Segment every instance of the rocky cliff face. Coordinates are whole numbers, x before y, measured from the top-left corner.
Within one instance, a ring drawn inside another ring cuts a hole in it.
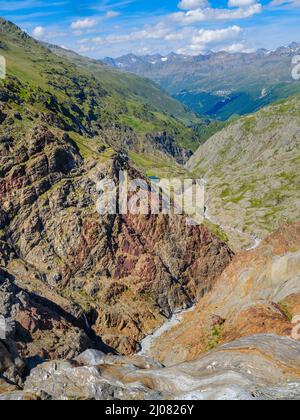
[[[55,361],[42,364],[32,370],[25,383],[24,390],[8,388],[0,396],[0,400],[121,400],[284,400],[300,400],[300,377],[299,342],[274,335],[255,335],[221,347],[191,362],[164,369],[159,363],[148,358],[137,356],[128,358],[115,356],[107,356],[101,352],[87,351],[72,361]]]
[[[0,312],[5,320],[5,335],[13,342],[19,355],[24,359],[31,360],[33,364],[43,359],[72,358],[76,356],[89,347],[101,348],[105,350],[105,346],[98,340],[93,340],[89,331],[85,332],[85,327],[83,315],[83,311],[79,307],[64,300],[47,286],[36,280],[36,284],[40,287],[40,291],[30,291],[26,287],[26,280],[24,283],[24,288],[17,286],[14,277],[5,270],[0,269]]]
[[[292,323],[293,318],[299,314],[300,304],[300,223],[284,226],[273,235],[266,239],[257,250],[238,254],[216,282],[212,291],[199,301],[194,311],[187,314],[181,324],[155,341],[150,354],[167,365],[193,359],[200,354],[221,344],[257,334],[273,333],[280,336],[291,337],[295,327]]]
[[[184,217],[98,215],[95,204],[99,197],[96,186],[99,181],[107,176],[117,181],[118,169],[126,169],[132,178],[143,178],[124,157],[124,151],[129,151],[138,159],[147,160],[148,152],[158,164],[169,162],[176,166],[174,158],[182,163],[189,156],[188,147],[195,139],[193,132],[181,120],[198,119],[150,82],[132,75],[120,74],[93,60],[89,60],[58,48],[50,49],[32,39],[13,24],[0,19],[1,49],[8,62],[6,79],[0,82],[0,262],[5,274],[3,282],[4,301],[22,293],[22,301],[18,297],[5,312],[24,329],[24,337],[19,340],[21,356],[28,357],[38,356],[49,358],[72,356],[92,344],[87,340],[101,339],[112,348],[126,354],[136,351],[141,340],[176,310],[187,307],[210,288],[218,276],[232,259],[233,252],[204,227],[187,227]],[[65,343],[61,332],[67,330]]]
[[[99,196],[96,190],[97,182],[107,176],[115,180],[119,169],[127,169],[133,178],[143,177],[130,167],[128,163],[117,157],[108,158],[99,152],[98,159],[84,160],[69,136],[57,136],[43,125],[29,130],[25,139],[18,140],[11,135],[2,140],[0,193],[1,203],[1,217],[2,263],[8,270],[20,287],[32,291],[38,286],[38,281],[43,284],[43,289],[52,288],[52,298],[56,304],[57,295],[75,304],[88,325],[107,344],[122,353],[128,354],[137,350],[139,342],[176,310],[185,308],[210,289],[215,280],[231,260],[233,255],[229,248],[215,237],[204,226],[188,227],[183,216],[100,216],[96,210],[96,203]],[[52,355],[52,346],[41,343],[40,354]],[[39,327],[32,325],[33,331]]]

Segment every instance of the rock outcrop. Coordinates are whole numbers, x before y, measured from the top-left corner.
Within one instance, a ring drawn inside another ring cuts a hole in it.
[[[23,380],[23,376],[25,369],[25,364],[19,356],[14,341],[9,334],[6,340],[0,340],[0,393],[11,391],[17,389],[22,385]]]
[[[0,396],[0,400],[20,399],[90,400],[209,400],[300,400],[300,342],[272,335],[255,335],[223,346],[191,362],[168,368],[164,368],[150,359],[138,356],[128,358],[115,356],[105,356],[91,352],[74,361],[59,361],[42,364],[33,369],[25,384],[25,390],[21,392],[6,392]]]
[[[166,132],[160,132],[158,133],[151,134],[147,136],[147,140],[154,144],[154,147],[170,156],[174,157],[179,164],[185,164],[193,154],[193,151],[186,150],[180,147],[176,143],[175,139]]]
[[[15,352],[33,364],[41,360],[50,359],[67,358],[74,358],[87,348],[96,345],[96,342],[89,338],[84,329],[84,322],[80,320],[79,310],[75,316],[75,308],[65,306],[65,310],[58,305],[64,301],[52,292],[53,301],[48,300],[39,290],[39,294],[23,289],[15,284],[14,277],[4,270],[0,269],[0,312],[5,321],[5,329],[4,333],[10,341],[15,346]],[[101,348],[105,349],[104,344]]]
[[[193,359],[202,353],[221,344],[230,342],[240,338],[260,334],[271,333],[291,338],[295,325],[291,322],[295,316],[299,315],[300,301],[300,223],[285,225],[275,233],[269,237],[255,250],[238,254],[216,282],[212,291],[199,301],[194,310],[186,314],[181,323],[154,342],[151,351],[151,355],[164,363],[169,365]]]

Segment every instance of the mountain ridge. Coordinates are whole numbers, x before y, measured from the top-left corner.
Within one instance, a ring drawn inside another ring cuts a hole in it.
[[[200,141],[189,126],[202,121],[194,114],[189,112],[178,102],[171,98],[152,82],[133,75],[124,75],[98,63],[53,46],[60,55],[54,54],[49,48],[30,37],[15,25],[2,19],[0,23],[1,42],[0,52],[7,60],[7,78],[2,82],[12,89],[22,89],[23,101],[31,101],[41,114],[46,114],[58,128],[66,128],[78,135],[85,135],[92,138],[101,137],[103,143],[113,147],[137,153],[156,155],[158,161],[170,158],[181,162],[187,158],[191,150],[195,150]],[[163,134],[167,134],[169,143],[174,143],[174,148],[163,147],[155,142],[155,137]],[[176,151],[176,156],[172,156],[172,151]],[[21,82],[25,88],[19,87]]]
[[[280,47],[273,51],[261,49],[250,53],[229,53],[225,51],[212,52],[205,55],[191,56],[171,53],[167,56],[156,55],[150,56],[142,56],[128,55],[114,59],[103,59],[108,64],[121,69],[145,76],[153,80],[174,97],[201,115],[216,119],[225,120],[235,115],[242,115],[251,113],[277,100],[283,99],[295,93],[300,92],[300,84],[292,79],[292,57],[300,51],[300,44],[295,42],[286,47]]]

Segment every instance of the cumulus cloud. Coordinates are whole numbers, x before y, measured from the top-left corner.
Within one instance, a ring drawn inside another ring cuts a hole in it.
[[[229,39],[234,38],[242,32],[242,31],[241,27],[237,26],[233,26],[228,28],[223,29],[211,30],[205,30],[203,29],[199,30],[198,35],[193,37],[193,42],[205,44],[217,41],[222,41],[225,39]]]
[[[80,19],[73,22],[72,21],[71,28],[74,30],[78,30],[89,29],[95,27],[97,24],[98,23],[96,19],[90,18],[83,18],[85,19]]]
[[[254,52],[254,50],[253,49],[249,49],[245,47],[245,44],[241,42],[242,43],[235,43],[228,46],[223,47],[222,50],[227,52],[230,53],[247,53]]]
[[[232,20],[236,20],[248,18],[253,16],[262,12],[262,5],[259,3],[254,3],[249,6],[241,7],[230,9],[217,9],[211,8],[190,10],[186,12],[177,12],[172,15],[172,19],[178,23],[185,25],[188,25],[206,21]],[[244,0],[231,0],[237,3],[242,3]]]
[[[46,31],[44,27],[42,26],[37,26],[37,28],[36,26],[32,32],[33,37],[37,38],[39,39],[44,37],[46,33]]]
[[[224,28],[212,30],[208,29],[197,29],[193,27],[184,27],[179,30],[171,27],[165,23],[160,23],[153,26],[148,26],[139,31],[134,31],[127,34],[113,35],[77,40],[80,47],[80,52],[84,53],[96,51],[100,48],[105,48],[109,45],[112,49],[114,45],[118,45],[122,50],[128,50],[128,46],[131,46],[132,50],[136,52],[146,48],[149,51],[155,52],[155,46],[159,48],[162,44],[172,50],[184,54],[195,55],[206,52],[211,49],[218,50],[227,50],[233,52],[245,50],[245,47],[239,42],[243,32],[240,26],[235,25]]]
[[[208,0],[181,0],[179,4],[178,3],[178,8],[184,10],[190,10],[201,9],[205,8],[209,6]]]
[[[105,16],[109,19],[117,17],[121,14],[120,13],[115,11],[108,11]]]

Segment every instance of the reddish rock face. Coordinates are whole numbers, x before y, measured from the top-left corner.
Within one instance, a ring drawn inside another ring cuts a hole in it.
[[[0,219],[3,225],[3,241],[10,244],[14,250],[14,257],[6,259],[6,263],[20,285],[32,286],[32,276],[43,280],[43,289],[50,286],[57,296],[62,296],[69,302],[74,302],[86,316],[86,321],[96,334],[119,351],[127,354],[137,350],[139,341],[158,327],[176,310],[184,309],[210,290],[216,279],[232,260],[233,254],[229,248],[215,237],[204,226],[188,227],[185,218],[180,216],[100,216],[96,211],[97,192],[95,183],[102,177],[109,176],[115,179],[120,168],[128,170],[130,177],[141,178],[140,174],[119,158],[100,163],[96,160],[84,161],[75,147],[43,127],[36,127],[21,143],[11,138],[9,145],[14,154],[0,156],[1,175],[0,192]],[[30,333],[42,327],[35,314],[26,312],[21,315],[20,321]],[[27,275],[28,281],[24,280],[24,274],[16,261],[23,261],[31,275]],[[34,279],[37,289],[40,281]]]
[[[281,336],[292,337],[292,332],[295,326],[291,322],[294,316],[300,315],[300,223],[284,226],[264,241],[258,249],[236,255],[232,262],[223,272],[209,293],[199,301],[194,312],[188,313],[184,318],[181,324],[161,337],[153,344],[152,355],[165,363],[175,363],[187,360],[191,360],[200,354],[219,345],[256,334],[274,333]]]

